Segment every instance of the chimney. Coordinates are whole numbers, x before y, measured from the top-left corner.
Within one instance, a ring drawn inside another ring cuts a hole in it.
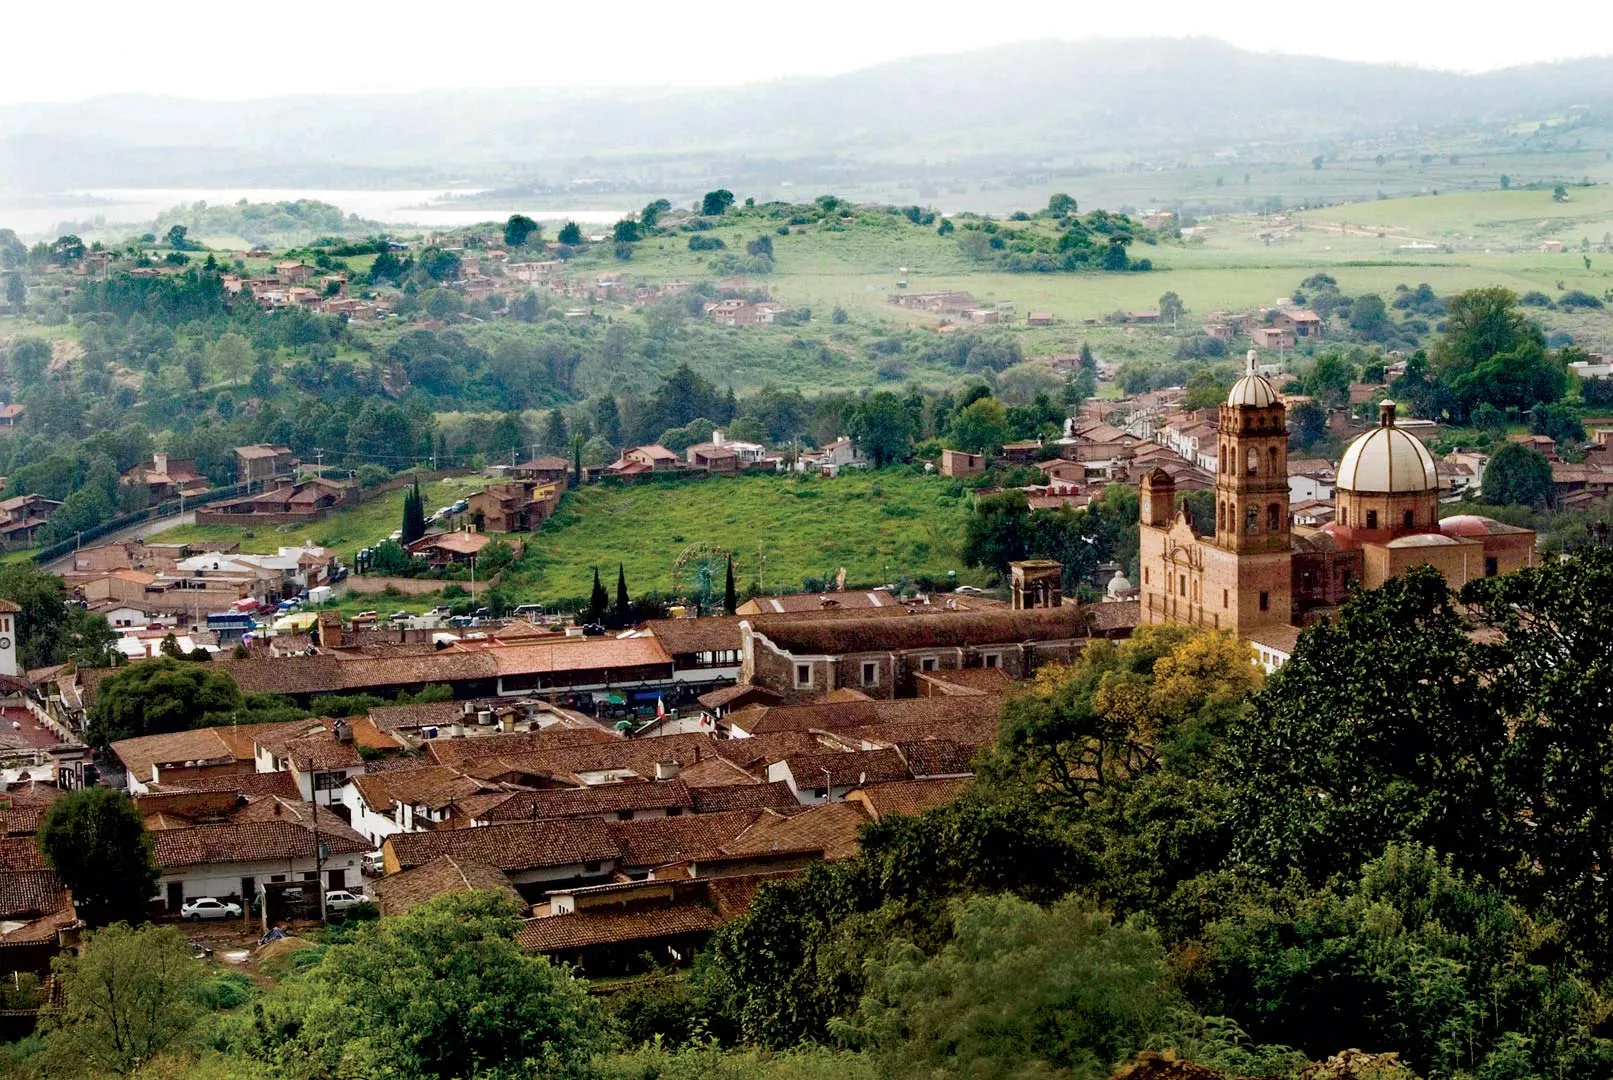
[[[725,437],[724,432],[720,429],[714,429],[711,440],[714,446],[720,447],[725,444]]]
[[[475,711],[475,703],[468,701],[462,703],[462,715],[467,716],[473,715]]]
[[[168,454],[163,451],[158,451],[153,454],[153,471],[159,473],[168,473]]]
[[[655,763],[655,779],[660,782],[675,779],[681,774],[681,764],[675,760],[659,761]]]
[[[450,738],[458,738],[464,736],[465,730],[462,724],[456,722],[450,725],[449,730],[449,734]]]
[[[494,713],[490,710],[479,710],[476,714],[476,721],[479,726],[492,726],[494,719]]]
[[[344,719],[337,719],[333,721],[331,730],[334,741],[341,743],[349,743],[354,740],[350,723]]]

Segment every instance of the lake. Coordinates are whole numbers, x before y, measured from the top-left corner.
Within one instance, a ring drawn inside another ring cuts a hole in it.
[[[587,225],[610,225],[626,214],[626,209],[557,209],[540,201],[512,198],[505,205],[457,206],[454,196],[465,197],[480,194],[481,189],[429,190],[342,190],[243,188],[168,189],[95,189],[25,197],[0,196],[0,227],[9,227],[30,238],[55,236],[58,224],[102,219],[109,224],[143,225],[174,206],[202,202],[212,205],[239,202],[265,203],[309,199],[337,206],[346,213],[389,224],[436,228],[449,228],[489,221],[502,221],[517,212],[544,222],[571,220]]]

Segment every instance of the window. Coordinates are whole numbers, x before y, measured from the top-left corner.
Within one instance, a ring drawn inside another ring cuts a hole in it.
[[[812,672],[810,664],[797,664],[795,668],[795,684],[797,688],[804,688],[812,686]]]
[[[1415,523],[1415,517],[1414,512],[1410,510],[1403,511],[1403,527],[1407,529],[1413,528]]]
[[[863,662],[861,666],[862,685],[866,687],[877,686],[879,670],[877,662]]]
[[[1259,464],[1259,455],[1258,450],[1251,448],[1246,452],[1246,471],[1248,475],[1253,476],[1258,474]]]
[[[277,874],[275,875],[271,875],[270,881],[273,883],[279,883],[287,881],[286,875],[282,874]]]
[[[1281,528],[1281,508],[1280,504],[1273,503],[1268,506],[1267,513],[1267,531],[1272,532],[1278,532]]]
[[[1374,530],[1378,528],[1378,515],[1376,510],[1368,510],[1366,516],[1366,528],[1369,530]]]
[[[813,797],[820,800],[828,799],[829,789],[825,788],[817,788],[812,791]]]
[[[1268,476],[1274,476],[1278,475],[1278,451],[1274,448],[1268,449]]]
[[[308,871],[302,873],[302,880],[307,881],[317,881],[318,875],[316,871]]]
[[[1269,593],[1262,590],[1259,594],[1259,610],[1264,612],[1269,610]]]
[[[934,672],[937,668],[937,657],[923,657],[920,661],[920,670],[924,672]]]
[[[602,865],[600,861],[588,861],[583,864],[584,873],[592,874],[600,872]]]
[[[668,817],[672,817],[681,816],[683,808],[679,807],[671,807],[667,809],[666,813]]]
[[[1226,527],[1226,522],[1227,514],[1225,501],[1218,504],[1218,513],[1216,527],[1218,531],[1224,531]]]
[[[1001,667],[1001,658],[999,653],[984,653],[981,659],[983,668],[993,669]]]
[[[1183,596],[1187,596],[1187,585],[1185,575],[1179,575],[1179,594]]]
[[[1246,532],[1250,534],[1254,534],[1258,532],[1258,508],[1254,506],[1249,506],[1246,511]]]
[[[1223,607],[1224,609],[1229,607],[1229,590],[1225,589],[1223,591]]]
[[[1144,584],[1149,584],[1149,571],[1147,567],[1144,567],[1143,572],[1143,578]]]
[[[314,789],[326,791],[340,789],[346,785],[347,779],[345,772],[320,772],[314,774]]]
[[[634,810],[623,810],[617,812],[616,816],[618,821],[631,821],[634,817]]]
[[[1485,556],[1485,577],[1494,577],[1498,575],[1498,561],[1497,557],[1489,556]]]
[[[1340,525],[1348,525],[1348,511],[1347,507],[1341,506],[1338,509],[1338,520]]]

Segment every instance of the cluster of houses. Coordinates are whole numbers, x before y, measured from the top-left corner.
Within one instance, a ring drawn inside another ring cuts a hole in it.
[[[273,554],[243,554],[235,541],[202,541],[167,543],[130,540],[82,548],[72,554],[72,565],[60,574],[71,595],[90,610],[104,614],[113,627],[145,627],[159,621],[152,616],[170,616],[192,625],[203,625],[209,613],[267,606],[330,583],[341,567],[334,551],[311,544],[281,547]]]
[[[599,975],[638,970],[647,954],[657,964],[686,961],[718,925],[744,911],[758,889],[815,863],[854,855],[862,826],[891,814],[914,814],[952,801],[971,777],[976,751],[993,742],[1006,691],[1044,664],[1071,660],[1095,638],[1127,636],[1138,617],[1137,604],[1065,605],[1056,564],[1015,564],[1010,602],[972,596],[899,598],[885,591],[755,599],[737,616],[657,620],[605,637],[522,625],[451,641],[360,629],[322,611],[315,649],[289,640],[244,659],[213,658],[245,692],[275,692],[303,705],[332,692],[388,698],[429,685],[445,687],[453,700],[373,707],[357,716],[185,730],[122,740],[97,759],[77,741],[101,684],[119,669],[66,667],[13,673],[10,685],[35,737],[30,767],[4,774],[7,835],[0,843],[0,954],[18,970],[44,970],[52,953],[72,943],[73,907],[28,835],[58,792],[97,782],[124,786],[153,836],[159,879],[152,914],[169,918],[198,896],[238,902],[267,920],[317,916],[321,891],[362,889],[389,915],[453,890],[499,889],[523,907],[519,943]]]
[[[625,450],[617,460],[603,470],[603,475],[620,479],[630,479],[658,473],[700,473],[716,475],[734,475],[747,470],[790,471],[835,476],[845,469],[867,468],[871,462],[851,438],[843,436],[816,450],[806,450],[791,454],[770,450],[761,444],[730,439],[718,428],[709,441],[691,445],[680,455],[658,444],[633,447]]]

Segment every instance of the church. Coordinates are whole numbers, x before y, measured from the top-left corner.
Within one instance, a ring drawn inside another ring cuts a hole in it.
[[[1435,567],[1455,589],[1472,579],[1506,573],[1535,563],[1535,532],[1472,514],[1439,519],[1438,483],[1433,457],[1420,440],[1396,427],[1396,403],[1381,402],[1377,426],[1350,442],[1337,469],[1335,521],[1317,528],[1295,527],[1289,513],[1287,408],[1268,379],[1256,372],[1254,351],[1249,351],[1246,370],[1219,409],[1214,535],[1198,536],[1185,510],[1177,509],[1173,477],[1159,468],[1142,477],[1140,488],[1140,619],[1144,622],[1180,622],[1228,631],[1286,657],[1299,630],[1341,603],[1354,585],[1373,588],[1419,564]]]

